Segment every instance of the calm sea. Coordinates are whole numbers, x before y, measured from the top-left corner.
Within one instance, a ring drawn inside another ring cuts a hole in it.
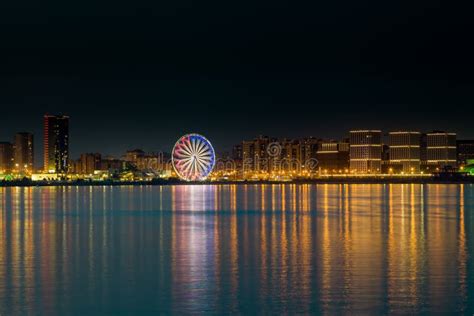
[[[453,313],[472,314],[474,310],[474,185],[427,185],[411,184],[359,185],[322,185],[272,185],[73,187],[0,188],[0,315],[76,315],[236,313],[253,314],[309,313],[318,314],[370,314]]]

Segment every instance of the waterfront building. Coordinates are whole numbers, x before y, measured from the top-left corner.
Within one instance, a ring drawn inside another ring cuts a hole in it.
[[[171,162],[171,156],[168,154],[163,152],[153,153],[146,153],[140,149],[136,149],[132,150],[128,150],[123,157],[123,161],[137,171],[141,171],[155,173],[160,173],[160,174],[164,171],[172,169]]]
[[[394,169],[393,166],[390,165],[390,158],[389,147],[387,144],[383,144],[382,147],[382,159],[381,163],[382,167],[382,173],[385,174],[390,173],[394,173]],[[398,172],[401,172],[401,166],[398,166],[399,168]]]
[[[254,171],[259,172],[265,172],[269,171],[269,154],[268,150],[270,143],[274,141],[267,136],[260,136],[254,140]]]
[[[84,153],[80,155],[80,158],[76,167],[77,168],[76,173],[83,174],[92,174],[96,171],[101,169],[101,154],[99,153]]]
[[[243,157],[242,146],[242,144],[238,144],[233,147],[232,154],[232,159],[237,161],[241,161]]]
[[[437,171],[441,171],[445,168],[455,168],[457,165],[457,160],[456,133],[450,133],[442,131],[434,131],[426,134],[426,169],[432,172]]]
[[[350,167],[351,173],[362,174],[376,174],[381,173],[382,138],[382,132],[379,130],[355,130],[350,132]]]
[[[14,171],[22,173],[32,173],[34,170],[34,143],[33,134],[25,132],[20,132],[15,135],[14,150]]]
[[[245,176],[246,173],[262,172],[266,172],[270,171],[273,164],[273,159],[278,158],[281,152],[281,146],[282,145],[278,144],[274,147],[272,143],[276,143],[278,141],[274,138],[271,138],[267,136],[260,136],[251,141],[243,141],[241,145],[242,149],[242,170]],[[270,149],[276,149],[277,151],[275,155],[273,155],[274,152]]]
[[[111,173],[118,173],[126,169],[126,162],[123,160],[108,156],[101,159],[101,170],[110,172]]]
[[[311,173],[311,174],[317,172],[318,168],[317,157],[318,145],[322,140],[314,137],[304,138],[304,139],[300,140],[300,148],[301,170],[302,172]]]
[[[9,142],[0,142],[0,174],[3,174],[11,172],[13,168],[13,145]]]
[[[158,152],[160,153],[150,153],[137,157],[136,164],[136,168],[137,166],[138,170],[145,171],[160,172],[168,169],[165,158],[165,154],[162,152]]]
[[[313,137],[308,137],[310,138],[305,138],[301,140],[301,146],[300,151],[301,149],[301,153],[300,155],[304,162],[308,162],[312,159],[316,159],[319,143],[323,140]]]
[[[231,161],[233,161],[235,171],[238,170],[242,170],[243,162],[243,148],[242,144],[238,144],[233,147],[232,152]]]
[[[75,160],[71,160],[69,163],[69,173],[74,174],[82,174],[82,167],[81,160],[79,159]]]
[[[304,163],[304,157],[302,157],[302,149],[301,142],[298,140],[285,139],[280,143],[281,151],[280,155],[276,155],[270,158],[273,161],[277,161],[280,166],[279,170],[287,172],[300,172]]]
[[[457,161],[459,165],[466,165],[468,160],[474,160],[474,140],[458,140],[457,143]]]
[[[124,158],[125,161],[131,163],[132,165],[137,166],[138,162],[139,159],[144,157],[145,156],[145,152],[143,150],[139,149],[132,149],[134,150],[130,150],[126,151]]]
[[[242,144],[242,170],[244,175],[246,174],[245,173],[253,171],[255,163],[254,162],[255,151],[254,142],[252,141],[243,141]]]
[[[43,164],[44,172],[49,173],[67,173],[69,164],[69,116],[48,115],[44,115],[43,136],[43,142],[44,162]]]
[[[421,134],[420,132],[412,131],[398,131],[389,133],[389,163],[390,171],[400,171],[406,173],[419,173],[420,171],[421,157],[420,159]]]
[[[350,146],[348,142],[327,141],[319,143],[317,152],[316,157],[318,164],[318,169],[320,174],[335,173],[347,173],[349,168],[349,152]]]

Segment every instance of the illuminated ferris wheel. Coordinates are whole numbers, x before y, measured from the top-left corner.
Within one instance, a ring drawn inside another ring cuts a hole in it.
[[[215,152],[210,142],[204,137],[198,134],[188,134],[181,137],[176,143],[173,149],[172,156],[172,163],[175,171],[180,178],[187,181],[200,181],[204,180],[208,177],[215,165]]]

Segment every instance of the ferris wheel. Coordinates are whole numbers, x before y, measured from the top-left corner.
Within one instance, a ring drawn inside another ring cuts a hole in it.
[[[188,134],[181,137],[176,143],[173,149],[172,156],[172,162],[174,170],[181,179],[188,181],[200,181],[204,180],[208,177],[215,165],[215,153],[211,144],[204,136],[197,134]]]

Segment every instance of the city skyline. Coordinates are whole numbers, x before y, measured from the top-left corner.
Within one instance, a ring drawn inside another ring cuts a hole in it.
[[[99,151],[116,155],[131,147],[140,147],[149,150],[164,150],[172,146],[175,139],[188,132],[197,132],[208,136],[219,148],[259,134],[296,138],[308,135],[341,138],[345,130],[362,128],[396,130],[455,130],[460,138],[474,139],[474,130],[466,111],[474,103],[473,50],[469,42],[472,10],[460,10],[446,3],[419,0],[415,3],[382,3],[378,1],[357,2],[343,0],[334,2],[313,2],[294,4],[287,1],[240,1],[238,7],[215,2],[199,3],[146,3],[147,10],[130,8],[128,2],[116,1],[113,5],[97,4],[80,8],[60,3],[49,8],[22,3],[21,9],[11,3],[0,11],[5,28],[2,32],[5,49],[0,52],[0,102],[4,119],[0,127],[0,140],[17,131],[25,130],[39,136],[43,128],[37,119],[45,113],[71,115],[72,157],[88,151]]]
[[[161,152],[170,153],[173,146],[176,140],[170,138],[161,143],[154,146],[149,146],[149,138],[145,142],[142,137],[134,143],[122,144],[116,148],[109,146],[98,146],[92,142],[88,143],[83,140],[78,141],[76,134],[75,140],[69,151],[68,155],[71,159],[75,159],[86,153],[100,153],[104,156],[119,158],[123,157],[128,150],[141,149],[147,152]],[[350,137],[350,130],[364,130],[364,128],[351,128],[353,129],[340,130],[331,135],[327,133],[320,135],[311,134],[301,135],[295,135],[290,132],[286,134],[282,133],[278,134],[269,134],[261,133],[255,134],[243,133],[240,136],[236,135],[237,141],[232,142],[230,139],[224,143],[217,141],[213,138],[209,137],[213,143],[217,144],[216,153],[221,154],[227,154],[231,152],[234,146],[244,140],[252,139],[261,135],[270,136],[279,139],[303,139],[311,137],[326,140],[342,140]],[[0,137],[0,142],[9,142],[13,144],[15,142],[14,138],[15,134],[28,133],[35,135],[37,142],[35,147],[34,145],[35,168],[44,166],[44,128],[43,121],[39,120],[41,128],[39,133],[32,133],[33,128],[16,131],[5,137]],[[422,133],[428,133],[437,131],[456,132],[458,140],[469,140],[474,138],[464,137],[454,129],[449,129],[433,128],[429,130],[422,130],[418,128],[408,129],[385,129],[374,129],[380,130],[384,141],[388,144],[390,133],[402,131],[412,131]],[[46,113],[42,117],[54,115]],[[69,120],[70,115],[64,115]],[[88,129],[79,129],[86,132]],[[53,114],[56,115],[63,116],[63,114]],[[78,131],[77,126],[74,130]],[[127,130],[121,132],[127,133]],[[189,133],[194,131],[185,131]]]
[[[346,136],[338,139],[308,136],[296,138],[280,138],[259,135],[251,140],[243,139],[232,146],[232,151],[216,150],[216,156],[221,164],[215,174],[229,175],[228,165],[232,162],[231,174],[239,173],[242,178],[258,176],[261,172],[274,174],[283,170],[292,177],[296,175],[306,177],[315,173],[319,176],[326,174],[429,174],[451,168],[463,170],[463,165],[471,165],[474,158],[474,140],[459,140],[455,132],[435,130],[428,132],[422,132],[414,130],[396,131],[361,129],[351,129]],[[100,151],[86,151],[75,157],[70,155],[69,126],[70,116],[46,114],[43,117],[43,158],[43,168],[33,167],[34,157],[34,134],[23,132],[16,133],[14,144],[7,141],[0,142],[0,169],[4,175],[10,172],[17,174],[41,173],[46,174],[98,174],[102,176],[105,170],[109,176],[111,171],[126,173],[133,170],[146,172],[153,171],[153,177],[170,177],[171,159],[174,154],[167,150],[155,152],[136,147],[132,147],[114,157]],[[222,170],[222,163],[228,166]],[[209,173],[215,168],[211,165]]]
[[[318,1],[260,0],[88,1],[0,1],[0,236],[0,315],[226,315],[340,315],[403,315],[474,314],[474,127],[471,113],[474,103],[474,46],[472,40],[474,2],[349,0]]]

